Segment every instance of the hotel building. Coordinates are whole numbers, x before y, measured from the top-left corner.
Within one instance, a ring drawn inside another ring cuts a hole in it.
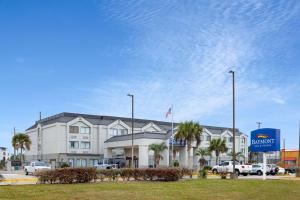
[[[32,139],[32,145],[30,150],[25,152],[25,158],[27,162],[38,160],[42,160],[50,163],[53,168],[58,167],[63,163],[78,167],[85,166],[92,166],[105,159],[115,160],[124,167],[131,165],[131,118],[70,113],[62,113],[37,121],[31,127],[26,130],[26,134]],[[160,163],[161,166],[168,166],[170,161],[172,137],[171,123],[162,121],[139,119],[134,119],[134,165],[137,167],[150,167],[154,165],[153,152],[149,150],[149,145],[153,143],[160,143],[165,142],[169,148],[162,153],[163,159]],[[221,138],[226,140],[226,144],[230,153],[232,150],[232,129],[223,127],[207,126],[203,125],[204,130],[201,139],[201,144],[197,147],[195,141],[191,153],[193,156],[193,167],[197,168],[199,157],[195,156],[195,148],[208,148],[212,139]],[[184,141],[175,141],[173,144],[173,160],[178,160],[180,165],[186,167],[188,163],[187,147]],[[245,158],[241,159],[241,162],[248,162],[248,136],[236,129],[236,152],[242,152]],[[212,156],[206,157],[207,165],[215,165],[215,154],[212,152]],[[232,160],[228,153],[220,154],[220,161]],[[174,132],[176,132],[176,128],[179,124],[174,122]]]

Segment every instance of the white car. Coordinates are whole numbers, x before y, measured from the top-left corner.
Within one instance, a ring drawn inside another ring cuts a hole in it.
[[[30,165],[24,167],[24,171],[26,175],[33,174],[33,175],[39,171],[45,170],[49,170],[52,168],[45,163],[46,162],[38,161],[33,161],[35,162],[31,162]]]
[[[285,174],[285,169],[281,167],[278,167],[278,172],[276,173],[281,174]]]
[[[212,170],[212,171],[214,174],[222,172],[227,172],[232,173],[233,171],[233,161],[225,161],[220,164],[213,167]],[[237,162],[235,162],[235,173],[238,175],[243,174],[241,175],[247,176],[250,172],[252,168],[252,166],[250,165],[242,165]]]
[[[115,164],[109,164],[109,163],[108,159],[103,159],[101,162],[93,166],[96,167],[98,169],[113,169],[117,168],[117,165]]]
[[[250,175],[259,175],[259,176],[263,175],[263,164],[261,163],[256,163],[258,164],[254,164],[253,163],[252,168],[250,172]],[[267,166],[266,170],[266,174],[269,175],[270,173],[270,168],[267,164],[266,168]]]

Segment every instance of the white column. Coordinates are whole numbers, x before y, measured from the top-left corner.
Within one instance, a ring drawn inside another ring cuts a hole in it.
[[[266,162],[266,154],[267,153],[263,152],[263,180],[266,180],[266,167],[267,169]]]
[[[149,151],[148,147],[149,149],[148,145],[139,145],[139,153],[138,157],[139,161],[139,168],[147,168],[149,165],[148,160],[149,162]]]
[[[183,147],[182,146],[179,150],[179,163],[180,167],[188,167],[188,158],[187,160],[188,155],[187,150],[187,146]]]
[[[112,158],[112,149],[110,148],[105,148],[104,151],[104,158]]]
[[[169,139],[168,141],[167,139],[166,144],[168,148],[169,149],[165,150],[162,154],[165,167],[166,166],[170,166],[170,151],[171,149],[169,143]]]
[[[169,151],[167,150],[163,150],[165,151],[161,152],[161,154],[163,157],[162,161],[161,159],[160,162],[160,166],[165,166],[165,167],[169,166]]]

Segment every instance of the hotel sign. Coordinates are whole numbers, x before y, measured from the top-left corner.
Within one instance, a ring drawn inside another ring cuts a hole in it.
[[[265,152],[276,151],[280,151],[280,130],[278,129],[265,128],[261,129],[258,129],[251,132],[251,151],[254,152]]]

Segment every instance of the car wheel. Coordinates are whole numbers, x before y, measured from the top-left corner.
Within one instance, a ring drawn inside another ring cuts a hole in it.
[[[215,169],[212,170],[213,174],[217,174],[219,172]]]
[[[240,174],[239,170],[236,169],[235,172],[235,173],[238,177]]]
[[[257,171],[257,175],[259,176],[263,175],[262,171]]]
[[[25,175],[29,175],[28,171],[26,169],[25,171]]]

